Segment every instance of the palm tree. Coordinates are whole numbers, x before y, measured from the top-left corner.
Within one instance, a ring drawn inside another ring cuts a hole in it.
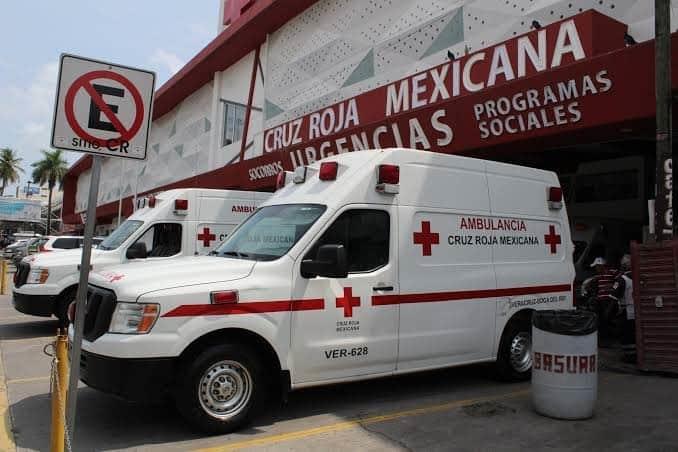
[[[56,150],[50,151],[42,150],[44,158],[41,160],[32,164],[33,169],[32,176],[34,182],[40,186],[47,184],[49,191],[48,201],[47,234],[51,233],[52,194],[57,182],[62,186],[63,179],[68,170],[67,162],[63,157],[62,150]]]
[[[0,179],[2,182],[0,189],[0,196],[4,195],[4,190],[8,182],[11,184],[17,182],[19,179],[19,173],[25,171],[19,166],[22,159],[16,156],[15,151],[9,148],[2,148],[0,151]]]

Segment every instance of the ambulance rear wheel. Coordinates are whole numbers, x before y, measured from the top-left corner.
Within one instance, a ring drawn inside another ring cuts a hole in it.
[[[498,375],[501,379],[509,381],[522,381],[527,380],[531,377],[532,363],[532,351],[531,326],[529,321],[522,321],[516,319],[508,324],[504,331],[500,344],[496,366]]]
[[[233,431],[248,423],[261,408],[267,392],[267,386],[263,366],[257,355],[245,346],[232,344],[225,344],[208,348],[198,355],[196,359],[189,363],[181,370],[175,394],[175,401],[180,412],[186,420],[196,428],[209,434],[221,434]]]

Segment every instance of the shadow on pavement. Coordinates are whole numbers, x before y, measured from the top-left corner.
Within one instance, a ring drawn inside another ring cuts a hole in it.
[[[257,434],[261,432],[260,427],[281,421],[327,414],[332,414],[347,420],[368,417],[413,408],[444,403],[449,401],[478,396],[478,391],[484,388],[496,387],[497,381],[492,378],[492,367],[488,365],[475,365],[445,369],[408,375],[310,388],[292,392],[286,405],[274,408],[251,426],[239,432],[241,434]],[[511,392],[517,385],[506,384],[502,392]]]
[[[287,404],[282,407],[276,404],[251,426],[238,432],[239,437],[263,433],[265,426],[288,420],[326,414],[330,414],[346,419],[371,416],[388,412],[469,397],[468,392],[492,387],[497,382],[489,377],[487,366],[472,366],[391,378],[306,389],[291,393]],[[148,405],[132,403],[99,392],[89,388],[79,389],[75,451],[132,448],[149,445],[193,440],[206,437],[191,430],[171,404],[159,405]],[[50,403],[48,393],[28,397],[10,406],[16,431],[15,436],[17,447],[38,450],[47,450],[49,445]],[[506,385],[505,392],[513,391],[516,386]],[[224,435],[223,441],[231,440],[230,435]]]
[[[42,337],[50,337],[55,335],[58,328],[58,321],[55,319],[48,319],[33,321],[30,317],[26,317],[28,321],[24,322],[5,323],[0,325],[0,340],[5,340],[28,339]]]
[[[200,437],[190,431],[171,405],[159,406],[142,405],[121,400],[98,392],[89,388],[79,388],[78,395],[75,442],[73,449],[78,451],[105,450],[115,449],[194,439]],[[42,394],[26,398],[10,406],[14,427],[15,442],[18,449],[49,450],[50,424],[50,401],[49,394]]]

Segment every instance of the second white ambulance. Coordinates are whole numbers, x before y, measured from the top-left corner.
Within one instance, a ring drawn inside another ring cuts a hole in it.
[[[207,432],[226,432],[237,428],[254,416],[274,389],[293,389],[493,360],[502,376],[511,379],[527,379],[531,370],[531,313],[536,309],[572,308],[573,271],[570,232],[558,180],[554,173],[504,164],[419,151],[397,149],[337,155],[279,177],[282,188],[234,231],[212,256],[187,258],[135,267],[119,266],[91,275],[81,364],[82,380],[91,387],[132,399],[171,394],[188,422]]]
[[[122,263],[164,261],[182,256],[205,254],[216,248],[237,225],[253,212],[261,202],[270,197],[270,193],[186,188],[170,190],[139,199],[139,209],[109,235],[92,252],[91,262],[94,269],[99,270]],[[18,266],[14,278],[13,304],[16,310],[25,314],[47,317],[56,316],[63,324],[67,323],[66,314],[69,304],[75,299],[79,278],[79,268],[81,261],[81,248],[54,253],[41,253],[25,258]]]

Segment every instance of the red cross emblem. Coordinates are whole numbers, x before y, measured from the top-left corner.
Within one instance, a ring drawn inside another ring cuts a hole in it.
[[[544,236],[545,244],[550,245],[550,250],[551,254],[557,254],[557,245],[562,243],[560,235],[556,234],[555,226],[550,224],[549,229],[549,233]]]
[[[430,229],[430,221],[421,221],[421,232],[414,232],[413,236],[413,240],[414,244],[422,245],[422,256],[431,256],[432,250],[432,244],[439,244],[439,233],[432,233]]]
[[[360,297],[352,297],[352,288],[346,287],[344,289],[344,293],[343,297],[336,298],[336,308],[344,308],[344,317],[352,317],[353,307],[360,307]]]
[[[198,234],[197,239],[203,241],[203,246],[205,247],[209,247],[212,240],[216,240],[216,235],[210,233],[210,229],[206,227],[205,226],[202,233]]]

